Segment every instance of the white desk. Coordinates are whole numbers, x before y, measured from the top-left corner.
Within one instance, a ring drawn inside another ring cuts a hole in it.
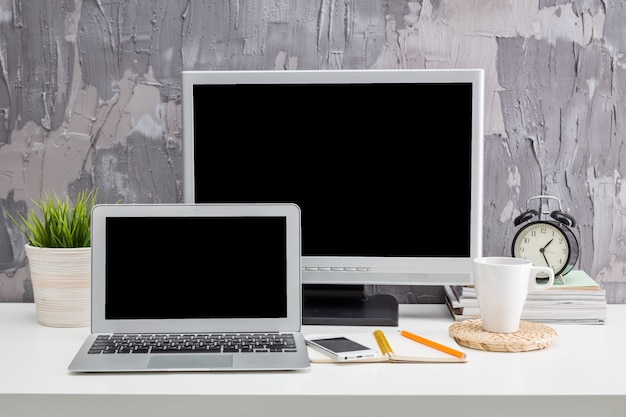
[[[129,415],[172,416],[202,415],[223,416],[249,416],[260,410],[262,416],[405,416],[551,416],[619,416],[626,417],[626,305],[609,305],[607,325],[552,325],[559,334],[548,349],[518,353],[487,352],[459,347],[448,335],[448,328],[453,322],[444,305],[401,305],[400,327],[414,330],[424,336],[460,349],[468,354],[468,362],[457,364],[315,364],[307,371],[264,373],[193,373],[71,374],[65,369],[88,332],[88,328],[69,329],[47,328],[37,324],[33,304],[0,303],[0,415],[4,417],[45,415],[53,417]],[[341,333],[374,331],[369,327],[345,327],[305,326],[304,333]]]

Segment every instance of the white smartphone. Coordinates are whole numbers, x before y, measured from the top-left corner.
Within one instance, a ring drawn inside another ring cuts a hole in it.
[[[310,339],[306,339],[306,344],[312,348],[338,361],[345,361],[368,358],[373,358],[377,356],[377,352],[374,350],[347,338],[342,336],[328,336],[330,337],[325,337]]]

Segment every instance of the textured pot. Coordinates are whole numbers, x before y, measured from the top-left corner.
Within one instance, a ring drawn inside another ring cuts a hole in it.
[[[44,248],[36,247],[26,244],[25,249],[28,260],[38,323],[50,327],[82,327],[89,326],[90,322],[91,294],[91,248]]]

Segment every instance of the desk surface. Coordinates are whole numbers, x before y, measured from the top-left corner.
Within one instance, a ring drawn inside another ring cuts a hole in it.
[[[400,305],[400,327],[412,330],[426,337],[466,352],[468,363],[404,364],[312,364],[310,369],[303,371],[244,373],[195,373],[72,374],[67,371],[67,366],[89,332],[88,328],[61,329],[44,327],[36,323],[34,304],[0,303],[0,414],[4,416],[109,416],[113,408],[124,411],[114,415],[147,415],[156,416],[189,415],[195,410],[207,415],[249,416],[256,410],[267,410],[260,415],[283,416],[332,416],[341,414],[364,416],[440,415],[487,416],[503,414],[509,416],[555,415],[572,416],[626,416],[626,361],[623,356],[626,345],[626,305],[610,305],[605,325],[550,325],[559,333],[548,349],[516,353],[488,352],[459,347],[448,334],[448,328],[453,322],[444,305]],[[303,326],[304,333],[362,333],[376,330],[372,327]]]

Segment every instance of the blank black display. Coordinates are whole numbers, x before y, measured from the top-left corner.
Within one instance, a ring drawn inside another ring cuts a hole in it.
[[[280,84],[194,85],[194,190],[196,202],[292,202],[300,205],[302,217],[302,255],[307,256],[450,257],[470,257],[470,235],[472,139],[472,85],[468,83],[401,83],[375,84]]]
[[[286,220],[282,217],[228,217],[194,218],[145,217],[141,218],[108,218],[106,224],[107,241],[106,254],[106,319],[222,318],[259,318],[286,317],[287,306],[286,291]]]

